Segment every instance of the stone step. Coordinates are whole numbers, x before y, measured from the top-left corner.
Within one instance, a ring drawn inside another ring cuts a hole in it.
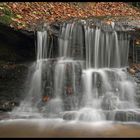
[[[108,111],[103,110],[105,111],[102,111],[103,114],[104,112],[105,118],[106,120],[110,121],[114,121],[129,122],[140,122],[140,110],[129,110],[125,111],[125,110],[112,111],[106,110]],[[68,112],[64,112],[62,116],[64,120],[75,120],[78,114],[79,115],[81,114],[77,111],[66,111]],[[79,120],[82,120],[82,117],[79,117]],[[100,110],[99,113],[101,113],[101,112]]]

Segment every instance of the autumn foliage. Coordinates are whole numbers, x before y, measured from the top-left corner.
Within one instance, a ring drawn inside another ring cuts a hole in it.
[[[61,21],[66,20],[72,18],[85,18],[93,16],[131,16],[140,17],[140,13],[139,9],[132,7],[126,3],[122,2],[92,2],[86,2],[82,3],[78,2],[70,3],[72,2],[8,2],[6,3],[8,7],[16,16],[17,17],[12,18],[12,22],[10,25],[10,26],[18,28],[24,28],[35,25],[41,21],[49,22],[50,23],[56,21]]]

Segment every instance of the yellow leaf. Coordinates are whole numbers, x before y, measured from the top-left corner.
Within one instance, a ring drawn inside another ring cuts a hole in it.
[[[21,19],[23,17],[20,15],[16,15],[16,17]]]
[[[5,8],[1,7],[0,6],[0,10],[3,10]]]
[[[33,14],[37,14],[37,12],[35,11],[33,11]]]

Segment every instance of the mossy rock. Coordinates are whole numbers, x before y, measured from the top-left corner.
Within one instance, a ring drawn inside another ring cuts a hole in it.
[[[11,21],[12,23],[12,18],[16,17],[15,16],[15,15],[6,5],[2,4],[0,6],[0,14],[1,12],[0,22],[7,25],[10,25]]]
[[[5,15],[1,17],[0,20],[1,23],[8,25],[12,22],[11,17],[10,17],[6,15]]]

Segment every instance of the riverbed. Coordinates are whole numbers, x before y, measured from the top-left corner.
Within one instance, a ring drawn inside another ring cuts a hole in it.
[[[28,138],[26,137],[35,138],[35,137],[42,138],[51,138],[53,137],[58,138],[62,138],[66,137],[67,138],[71,138],[96,137],[140,137],[140,125],[139,123],[131,122],[128,123],[104,121],[96,122],[83,122],[71,121],[67,121],[60,119],[9,119],[7,120],[1,120],[0,123],[0,137],[15,138],[17,137],[22,138]]]

